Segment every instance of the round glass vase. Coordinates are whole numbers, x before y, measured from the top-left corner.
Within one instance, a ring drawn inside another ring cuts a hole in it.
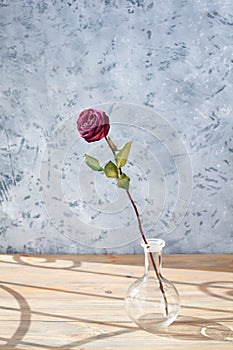
[[[145,272],[143,276],[132,283],[128,290],[125,300],[125,305],[126,311],[131,320],[137,324],[142,329],[152,332],[158,329],[167,327],[175,320],[179,312],[180,302],[178,291],[173,284],[161,275],[162,255],[162,249],[165,245],[164,241],[160,239],[148,239],[148,244],[142,243],[141,244],[144,249],[145,257]]]

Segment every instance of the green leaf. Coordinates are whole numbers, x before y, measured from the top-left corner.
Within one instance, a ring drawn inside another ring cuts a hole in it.
[[[122,189],[128,190],[129,188],[130,179],[127,175],[123,173],[118,179],[117,186],[120,188],[124,188]]]
[[[114,149],[115,153],[117,151],[117,147],[110,138],[111,137],[108,137],[108,141],[113,151]]]
[[[97,159],[86,154],[84,156],[86,164],[93,170],[98,171],[102,171],[104,170],[100,165],[98,160]]]
[[[111,161],[110,161],[105,165],[104,169],[105,175],[110,178],[117,178],[118,176],[118,170],[115,164]]]
[[[124,166],[126,164],[130,150],[131,149],[132,141],[131,141],[127,143],[123,146],[123,147],[119,152],[116,157],[116,163],[118,168],[120,168]]]

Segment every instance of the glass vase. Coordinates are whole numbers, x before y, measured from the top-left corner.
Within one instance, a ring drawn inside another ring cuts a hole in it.
[[[153,332],[161,328],[165,328],[171,324],[176,318],[179,312],[180,302],[178,291],[172,283],[163,277],[161,273],[162,257],[162,249],[165,245],[164,241],[160,239],[148,239],[147,244],[141,243],[142,247],[144,248],[145,260],[145,272],[143,276],[132,283],[128,290],[125,300],[125,305],[126,311],[131,320],[137,324],[142,329]]]

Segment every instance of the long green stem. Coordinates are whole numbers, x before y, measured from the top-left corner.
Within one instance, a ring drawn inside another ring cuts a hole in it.
[[[163,285],[161,278],[161,276],[158,270],[152,253],[150,252],[149,251],[149,255],[151,259],[155,272],[159,282],[160,289],[164,299],[165,306],[166,316],[168,316],[168,303],[167,299]],[[148,243],[144,233],[142,227],[140,216],[136,205],[128,189],[126,192],[133,207],[138,223],[139,230],[143,240],[146,245],[148,245]],[[116,157],[116,153],[109,141],[107,137],[105,135],[105,140],[106,140],[114,156],[114,158]],[[122,174],[122,171],[120,167],[119,170],[119,174]]]

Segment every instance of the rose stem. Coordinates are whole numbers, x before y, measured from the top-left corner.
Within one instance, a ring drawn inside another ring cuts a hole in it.
[[[160,289],[162,293],[164,299],[165,305],[166,316],[168,316],[168,303],[164,288],[162,282],[160,273],[158,271],[152,252],[149,252],[149,255],[151,259],[155,272],[159,282]],[[148,245],[148,243],[143,231],[140,216],[137,207],[128,189],[126,192],[129,198],[135,212],[137,218],[139,230],[141,234],[142,238],[146,245]],[[115,151],[109,141],[107,137],[105,135],[105,140],[106,140],[115,158],[116,154]],[[119,169],[119,173],[122,174],[122,171],[120,167]]]

